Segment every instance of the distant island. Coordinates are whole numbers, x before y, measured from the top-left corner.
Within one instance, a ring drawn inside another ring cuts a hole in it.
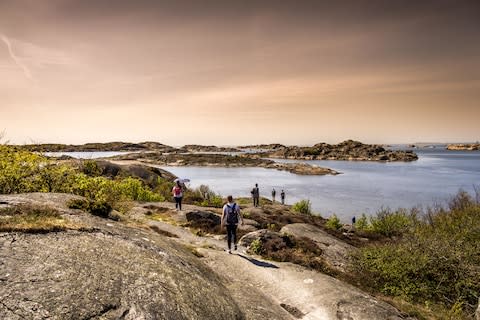
[[[471,144],[448,144],[446,148],[448,150],[453,150],[472,151],[476,151],[480,150],[480,143],[473,143]]]
[[[304,160],[337,160],[360,161],[404,161],[408,162],[417,160],[418,156],[412,151],[400,151],[388,150],[379,145],[364,144],[358,141],[348,140],[335,145],[324,143],[320,143],[316,144],[311,147],[285,147],[276,149],[271,152],[266,154],[268,158],[278,158]]]

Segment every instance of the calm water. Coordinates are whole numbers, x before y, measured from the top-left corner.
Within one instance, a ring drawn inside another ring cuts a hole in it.
[[[179,177],[191,179],[190,187],[196,187],[204,183],[224,196],[231,194],[235,197],[250,196],[249,192],[255,183],[259,184],[261,195],[270,197],[272,188],[277,189],[277,199],[282,188],[286,191],[286,203],[292,204],[302,199],[310,199],[314,211],[326,217],[335,212],[344,222],[350,221],[351,217],[362,213],[371,214],[383,207],[397,208],[401,207],[428,206],[436,204],[443,204],[461,188],[473,194],[473,185],[480,186],[480,152],[449,151],[434,149],[424,149],[415,151],[420,156],[418,161],[407,163],[400,162],[390,163],[338,161],[302,161],[331,168],[343,173],[336,176],[301,176],[282,171],[259,168],[217,168],[195,167],[163,167]]]

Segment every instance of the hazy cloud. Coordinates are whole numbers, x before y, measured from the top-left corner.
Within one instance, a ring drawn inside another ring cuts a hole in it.
[[[6,35],[0,34],[0,40],[2,40],[6,46],[9,54],[14,63],[21,69],[25,76],[27,78],[30,80],[34,80],[30,70],[22,61],[22,59],[17,56],[14,51],[10,40]]]

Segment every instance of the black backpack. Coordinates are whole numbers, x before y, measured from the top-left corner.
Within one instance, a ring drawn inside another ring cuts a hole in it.
[[[236,203],[233,203],[232,207],[231,208],[228,204],[227,206],[226,215],[226,223],[230,225],[238,224],[238,217],[236,207]]]

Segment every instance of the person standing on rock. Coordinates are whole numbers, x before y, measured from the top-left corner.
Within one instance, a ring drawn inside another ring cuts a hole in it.
[[[221,221],[221,227],[226,226],[227,232],[227,237],[228,253],[231,254],[231,245],[233,241],[234,246],[234,250],[237,250],[237,237],[236,233],[238,224],[240,221],[243,226],[243,218],[241,214],[239,206],[233,201],[233,197],[230,195],[227,197],[228,203],[223,206],[223,211]]]
[[[273,187],[272,192],[272,203],[276,203],[275,202],[276,191]]]
[[[258,184],[255,184],[255,186],[252,190],[251,192],[253,200],[253,203],[254,207],[258,207],[259,205],[259,191]]]
[[[283,189],[282,190],[280,196],[281,194],[281,204],[284,205],[285,203],[285,193]]]
[[[175,202],[176,210],[182,210],[182,206],[183,190],[181,183],[178,179],[176,182],[176,185],[173,187],[172,192]]]

